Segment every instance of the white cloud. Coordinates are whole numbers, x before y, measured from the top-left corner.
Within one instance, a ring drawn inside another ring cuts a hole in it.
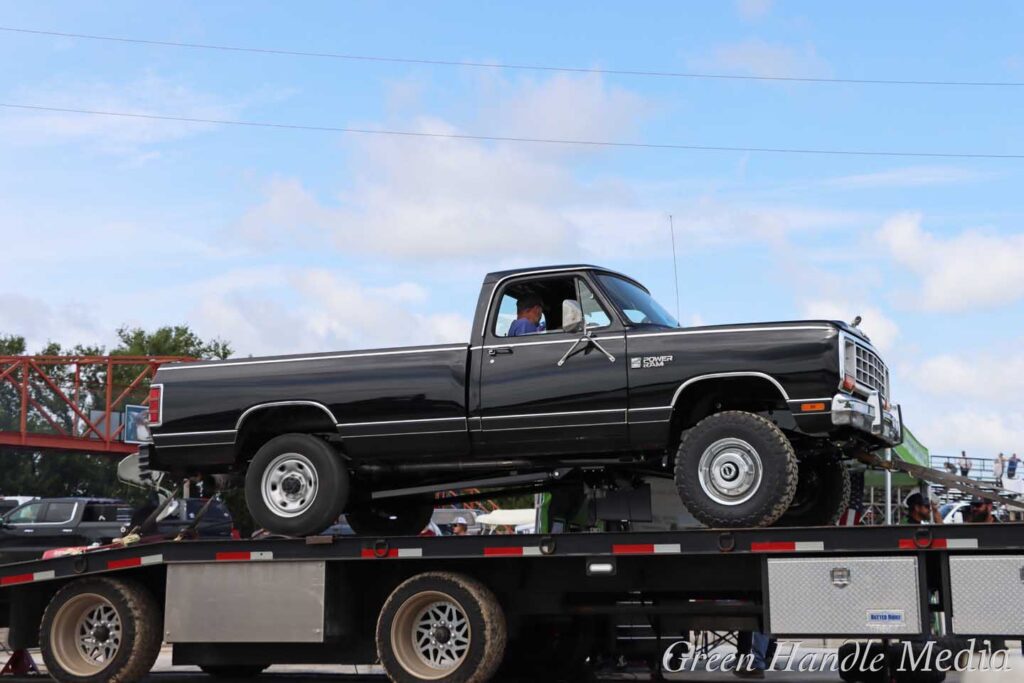
[[[1024,457],[1024,412],[1011,410],[1004,412],[993,409],[969,407],[954,411],[927,411],[915,416],[908,424],[915,434],[933,453],[949,455],[958,454],[960,450],[966,450],[968,454],[977,457],[993,457],[1001,451],[1007,455],[1015,451]]]
[[[160,155],[153,147],[163,143],[178,140],[212,128],[214,124],[206,124],[57,112],[6,110],[0,117],[0,141],[21,146],[83,143],[98,153],[130,157],[134,162],[143,163]],[[214,119],[235,117],[241,109],[240,104],[229,102],[218,96],[202,92],[178,82],[152,74],[127,83],[54,81],[18,89],[9,97],[14,101],[49,107]]]
[[[240,355],[265,355],[450,342],[467,343],[471,322],[460,314],[419,312],[429,299],[429,292],[417,283],[401,282],[389,287],[373,287],[329,270],[273,267],[237,270],[193,285],[188,289],[203,292],[189,318],[202,336],[227,338]]]
[[[972,169],[953,166],[935,166],[921,165],[887,170],[873,173],[852,175],[828,179],[822,182],[827,186],[848,189],[876,189],[918,187],[968,183],[983,179],[984,175]]]
[[[893,259],[917,275],[921,281],[920,305],[927,309],[939,311],[961,311],[1007,304],[1024,296],[1024,233],[1003,235],[977,230],[967,230],[950,237],[940,237],[921,228],[922,216],[917,213],[902,213],[886,221],[879,233],[880,240],[888,248]]]
[[[50,341],[70,346],[78,345],[109,344],[114,339],[114,327],[101,330],[89,310],[89,305],[80,301],[66,301],[59,305],[54,306],[39,298],[15,292],[0,292],[0,335],[23,336],[26,340],[27,353],[37,353]]]
[[[957,396],[959,402],[975,405],[980,401],[984,403],[1010,405],[1018,403],[1024,380],[1024,358],[1016,348],[1008,347],[1003,354],[976,353],[965,356],[948,354],[927,357],[914,367],[911,377],[922,390]]]
[[[870,337],[873,344],[882,352],[892,351],[900,334],[899,326],[875,306],[859,304],[845,300],[827,299],[817,299],[805,302],[802,306],[803,314],[815,319],[838,320],[850,322],[859,314],[862,318],[860,328]]]
[[[768,42],[758,39],[751,39],[745,41],[717,46],[709,55],[690,60],[691,67],[697,69],[724,72],[731,74],[770,77],[809,78],[830,76],[832,72],[826,60],[819,56],[815,47],[811,44],[796,46]]]
[[[762,18],[770,12],[773,4],[773,0],[736,0],[736,8],[741,18],[748,21]]]

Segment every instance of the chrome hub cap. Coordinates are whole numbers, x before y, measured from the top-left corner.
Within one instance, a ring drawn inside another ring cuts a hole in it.
[[[265,504],[276,516],[289,518],[297,516],[309,509],[316,497],[318,490],[318,480],[316,471],[311,462],[306,456],[298,453],[286,453],[276,457],[264,471],[261,484],[262,497]]]
[[[763,473],[761,459],[757,452],[749,443],[737,438],[724,438],[714,442],[705,450],[700,459],[698,467],[698,476],[700,485],[705,494],[717,503],[729,506],[735,506],[747,501],[760,489]]]
[[[422,680],[436,680],[450,675],[464,662],[469,651],[471,639],[471,629],[469,620],[461,606],[449,596],[436,592],[424,592],[410,599],[399,610],[392,626],[392,649],[403,669]]]
[[[460,663],[468,650],[469,640],[468,634],[469,628],[468,621],[458,605],[452,602],[444,601],[433,603],[422,610],[415,624],[413,636],[417,645],[419,655],[430,667],[441,670],[452,669]]]
[[[88,612],[80,619],[78,627],[78,647],[83,656],[99,665],[108,662],[116,655],[121,643],[121,622],[114,608],[108,604],[96,607]]]

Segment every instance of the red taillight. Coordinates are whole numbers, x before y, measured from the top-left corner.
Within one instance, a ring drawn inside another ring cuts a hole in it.
[[[843,378],[842,389],[846,391],[852,391],[856,385],[856,381],[854,377],[847,375]]]
[[[148,421],[151,426],[157,426],[161,424],[162,418],[162,385],[154,385],[150,387],[148,398]]]

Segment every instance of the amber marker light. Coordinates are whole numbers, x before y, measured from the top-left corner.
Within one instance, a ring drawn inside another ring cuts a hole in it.
[[[801,412],[815,412],[824,411],[826,407],[824,402],[817,402],[815,403],[805,403],[801,404]]]

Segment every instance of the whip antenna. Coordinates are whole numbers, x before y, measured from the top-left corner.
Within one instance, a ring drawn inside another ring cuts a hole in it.
[[[680,307],[679,288],[678,271],[676,255],[676,247],[674,235],[674,226],[672,214],[669,214],[670,233],[671,237],[674,276],[675,288],[676,309],[677,313],[677,324],[680,318]]]

